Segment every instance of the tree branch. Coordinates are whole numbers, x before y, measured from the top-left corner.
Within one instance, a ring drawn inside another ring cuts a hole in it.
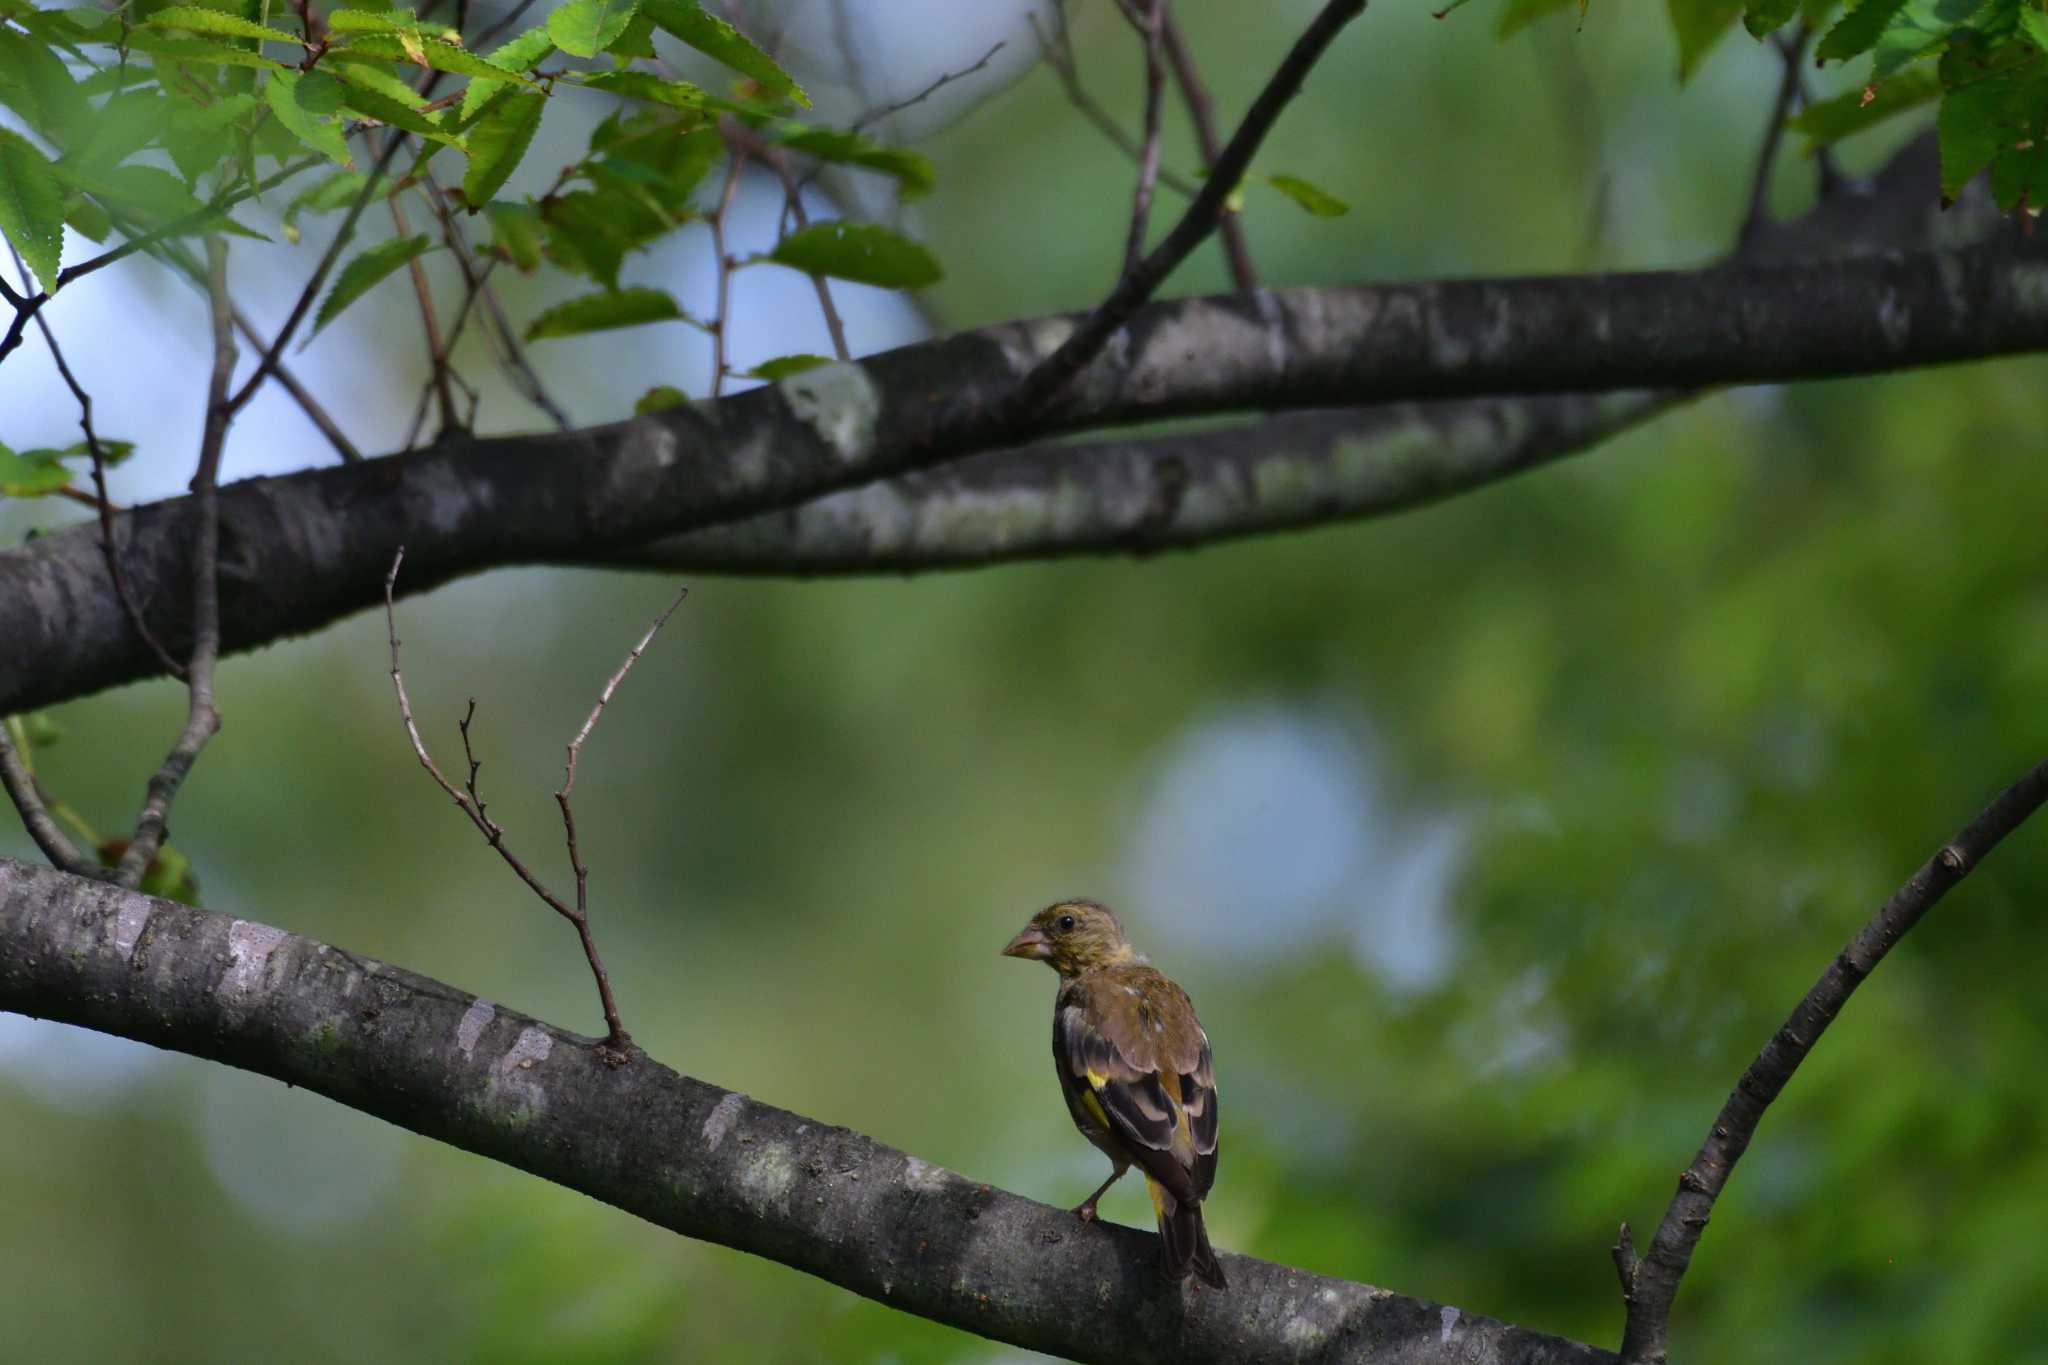
[[[887,1305],[1007,1343],[1081,1360],[1134,1365],[1307,1359],[1387,1365],[1606,1365],[1607,1352],[1436,1304],[1243,1256],[1226,1255],[1232,1292],[1184,1294],[1158,1277],[1153,1234],[1099,1223],[1083,1228],[1065,1211],[986,1186],[830,1123],[787,1112],[677,1073],[647,1057],[616,1071],[601,1060],[596,1044],[441,983],[264,924],[158,900],[0,857],[0,1008],[64,1020],[255,1071],[563,1185],[676,1232],[770,1258]]]
[[[1197,144],[1205,172],[1214,166],[1221,150],[1214,124],[1213,103],[1201,78],[1190,47],[1169,5],[1162,12],[1164,49],[1195,131]],[[1259,288],[1244,232],[1241,214],[1227,208],[1219,223],[1219,232],[1234,284],[1240,293],[1250,293]]]
[[[242,650],[381,602],[383,572],[404,542],[412,592],[491,566],[598,560],[651,540],[802,504],[833,491],[1081,429],[1173,417],[1340,407],[1437,397],[1703,387],[1887,371],[2048,348],[2047,240],[2023,238],[1991,214],[1994,235],[1970,248],[1931,250],[1933,151],[1917,143],[1881,176],[1874,195],[1838,196],[1795,223],[1774,223],[1743,262],[1691,271],[1323,288],[1159,302],[1139,312],[1119,340],[1028,421],[1003,420],[1003,400],[1077,321],[1058,317],[992,327],[820,369],[719,401],[564,434],[455,442],[397,457],[244,482],[221,490],[221,517],[236,551],[223,573],[224,648]],[[95,537],[72,527],[0,552],[0,713],[27,709],[154,673],[156,666],[107,595]],[[191,635],[178,585],[189,582],[193,504],[182,498],[118,513],[125,567],[157,635],[175,653]],[[990,561],[1013,521],[1044,526],[1025,554],[1059,554],[1058,513],[1026,489],[1005,502],[1001,524],[962,525],[971,543],[930,563]],[[1260,530],[1258,503],[1246,503],[1246,521],[1211,518],[1198,540]],[[1407,452],[1411,465],[1453,460],[1453,448]],[[779,571],[809,573],[817,561],[792,551]],[[1964,227],[1962,203],[1942,217],[1944,232]],[[1076,548],[1099,552],[1100,533],[1089,530]],[[775,568],[757,552],[748,572]]]
[[[1678,1188],[1649,1247],[1623,1273],[1627,1315],[1622,1358],[1633,1365],[1664,1365],[1672,1302],[1715,1203],[1767,1110],[1852,994],[1918,920],[2007,836],[2048,800],[2048,760],[2043,760],[1994,800],[1899,887],[1839,953],[1738,1080],[1693,1161],[1680,1175]],[[1615,1252],[1619,1267],[1628,1248],[1626,1225]]]

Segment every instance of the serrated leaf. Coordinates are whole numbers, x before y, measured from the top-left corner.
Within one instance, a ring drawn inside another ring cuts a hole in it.
[[[638,0],[569,0],[549,14],[546,29],[556,45],[571,55],[588,58],[596,56],[624,33],[638,8]]]
[[[556,49],[545,28],[535,28],[520,34],[493,50],[487,59],[509,71],[529,72]],[[510,87],[504,82],[477,77],[465,90],[458,124],[465,127],[477,117],[486,103]]]
[[[245,38],[303,46],[300,37],[223,11],[187,6],[171,6],[152,12],[143,22],[152,27],[176,29],[225,37]]]
[[[605,50],[614,60],[617,65],[623,68],[635,57],[653,59],[658,55],[652,43],[653,21],[641,8],[634,15],[618,38],[608,45]]]
[[[0,444],[0,496],[23,497],[45,496],[69,485],[73,473],[62,464],[55,451],[39,450],[18,453]]]
[[[457,45],[435,38],[372,34],[356,38],[329,53],[329,60],[398,62],[436,69],[453,74],[512,83],[531,90],[540,90],[539,85],[522,73],[511,71]]]
[[[1806,136],[1808,149],[1836,141],[1873,126],[1893,116],[1919,106],[1941,95],[1941,84],[1934,70],[1915,68],[1900,73],[1874,87],[1852,90],[1809,106],[1788,122],[1788,129]]]
[[[486,210],[491,225],[494,247],[522,273],[530,273],[538,268],[542,257],[543,231],[539,212],[529,204],[492,201]]]
[[[629,243],[622,232],[614,202],[583,190],[555,196],[541,205],[541,216],[547,230],[547,255],[565,270],[587,275],[610,290],[616,288],[618,271]]]
[[[1817,63],[1846,60],[1874,48],[1885,28],[1906,4],[1906,0],[1862,0],[1833,25],[1819,42],[1814,55]]]
[[[664,79],[647,72],[633,71],[612,71],[582,74],[578,76],[580,83],[590,88],[628,97],[646,100],[673,108],[701,112],[710,110],[714,102],[709,93],[688,82]]]
[[[852,131],[818,128],[782,119],[763,130],[777,142],[827,161],[857,166],[891,175],[897,180],[904,198],[917,198],[930,191],[936,182],[931,162],[921,154],[904,149],[890,147]]]
[[[690,400],[680,389],[669,385],[658,385],[647,390],[634,404],[635,415],[645,415],[687,405]]]
[[[350,110],[368,119],[427,138],[459,146],[461,140],[434,116],[414,109],[381,93],[350,81],[344,84],[342,102]]]
[[[112,223],[105,210],[93,201],[74,189],[67,189],[64,200],[65,225],[95,243],[103,243],[112,231]]]
[[[747,372],[749,376],[773,383],[818,367],[833,363],[830,358],[806,353],[797,353],[764,361]]]
[[[768,54],[726,21],[705,12],[696,0],[645,0],[645,9],[659,27],[687,45],[755,81],[767,89],[806,108],[812,104],[810,97]]]
[[[1341,216],[1349,211],[1349,205],[1303,178],[1286,174],[1276,174],[1262,177],[1267,183],[1312,215],[1328,217]]]
[[[328,16],[328,27],[332,32],[347,34],[357,33],[420,34],[422,26],[413,15],[394,10],[372,10],[344,8],[332,11]]]
[[[919,288],[938,282],[943,273],[936,258],[922,244],[880,225],[836,221],[814,225],[787,236],[771,254],[769,259],[802,271],[887,288]]]
[[[407,238],[396,238],[376,244],[360,252],[343,267],[318,311],[316,322],[308,341],[351,304],[393,272],[428,249],[430,240],[423,233]]]
[[[341,125],[337,119],[317,114],[303,106],[300,99],[301,87],[313,79],[296,71],[276,72],[265,84],[265,98],[279,122],[305,145],[343,166],[352,164]],[[323,73],[315,73],[325,85],[313,84],[316,97],[324,99],[326,88],[332,87],[337,104],[341,103],[339,82]]]
[[[78,132],[89,129],[92,113],[87,101],[88,90],[74,82],[63,60],[45,45],[5,27],[0,27],[0,104],[12,109],[34,130],[49,138],[57,146],[71,146]]]
[[[1743,16],[1744,27],[1753,37],[1761,39],[1776,31],[1792,19],[1798,12],[1801,0],[1751,0]]]
[[[360,54],[350,57],[335,54],[327,69],[340,80],[348,85],[371,91],[415,111],[423,109],[427,101],[414,87],[385,69],[381,60],[373,61],[361,58]]]
[[[234,139],[223,136],[229,126],[258,108],[258,100],[249,93],[236,93],[202,106],[173,95],[164,145],[181,174],[191,182],[233,150]]]
[[[489,107],[466,134],[465,150],[469,159],[463,182],[463,194],[473,212],[488,202],[502,188],[523,157],[541,120],[545,101],[539,95],[515,92]]]
[[[55,293],[61,258],[64,216],[64,187],[54,166],[43,153],[25,138],[9,129],[0,128],[0,231],[13,244],[47,293]]]
[[[133,50],[146,53],[158,59],[197,65],[226,65],[273,71],[286,69],[282,64],[251,49],[200,39],[175,36],[170,30],[157,31],[138,27],[129,31],[126,45]]]
[[[171,104],[154,90],[131,90],[115,94],[102,103],[88,124],[85,136],[66,147],[66,156],[80,164],[97,167],[107,167],[117,164],[151,144],[163,133]]]
[[[593,293],[570,300],[544,312],[530,324],[525,334],[526,341],[575,335],[663,321],[680,320],[685,316],[671,296],[663,291],[642,287],[632,287],[621,290]]]

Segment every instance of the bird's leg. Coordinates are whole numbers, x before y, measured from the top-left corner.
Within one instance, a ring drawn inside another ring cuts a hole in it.
[[[1073,1214],[1085,1223],[1094,1221],[1096,1214],[1096,1207],[1100,1198],[1128,1169],[1128,1165],[1120,1163],[1114,1167],[1111,1175],[1081,1204],[1072,1210]]]

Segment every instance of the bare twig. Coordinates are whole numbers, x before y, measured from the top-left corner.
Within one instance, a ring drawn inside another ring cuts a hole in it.
[[[1042,27],[1035,9],[1028,16],[1044,59],[1058,77],[1070,103],[1131,160],[1138,161],[1142,154],[1142,146],[1083,86],[1064,15],[1054,23],[1050,34]],[[1157,182],[1185,198],[1193,198],[1199,189],[1194,182],[1167,167],[1158,171]]]
[[[1756,159],[1743,219],[1738,231],[1737,250],[1749,246],[1766,223],[1769,186],[1787,122],[1799,98],[1802,79],[1802,60],[1811,35],[1810,27],[1802,21],[1792,34],[1772,43],[1783,63],[1783,69]]]
[[[236,414],[227,394],[237,356],[226,279],[227,245],[217,233],[207,237],[209,310],[212,327],[214,361],[209,379],[207,411],[197,467],[191,486],[199,515],[193,559],[192,650],[186,670],[189,714],[178,738],[149,783],[132,838],[115,869],[115,881],[130,889],[139,886],[167,836],[169,809],[204,746],[220,727],[212,681],[221,638],[218,590],[218,475],[226,434]]]
[[[1109,338],[1131,318],[1165,279],[1214,228],[1258,148],[1309,72],[1342,28],[1366,9],[1366,0],[1329,0],[1291,49],[1254,102],[1188,209],[1160,245],[1124,274],[1104,302],[1048,357],[1024,378],[1006,408],[1005,417],[1022,419],[1052,397],[1097,355]]]
[[[849,126],[850,131],[860,132],[876,123],[924,102],[944,87],[985,69],[994,56],[1006,45],[1007,40],[998,40],[973,64],[958,71],[943,73],[917,92],[907,97],[872,109],[853,120]]]
[[[472,698],[459,724],[468,769],[462,787],[450,781],[434,761],[417,727],[400,667],[400,646],[395,623],[395,586],[405,555],[401,546],[385,578],[384,593],[393,684],[401,717],[415,756],[434,781],[457,806],[520,880],[542,901],[574,926],[597,988],[608,1032],[600,1053],[613,1065],[621,1065],[630,1057],[631,1040],[622,1023],[609,979],[590,928],[587,899],[587,869],[580,854],[571,801],[580,750],[621,681],[687,594],[684,588],[632,649],[624,662],[609,678],[587,719],[568,745],[564,785],[554,794],[563,816],[567,846],[576,883],[576,898],[573,906],[542,882],[505,842],[503,827],[489,817],[476,780],[482,763],[475,756],[471,734],[476,702]]]
[[[1119,7],[1139,34],[1144,46],[1144,73],[1143,134],[1123,265],[1125,275],[1135,272],[1142,259],[1152,198],[1159,172],[1164,76],[1162,37],[1167,0],[1119,0]]]
[[[81,426],[91,462],[96,495],[95,508],[99,523],[103,556],[116,598],[138,639],[142,640],[172,676],[183,678],[184,669],[149,630],[122,570],[113,527],[114,509],[109,498],[105,475],[106,459],[92,422],[92,399],[72,371],[48,322],[38,310],[33,317],[59,374],[79,405]],[[26,288],[32,276],[11,242],[7,247]]]
[[[17,717],[0,719],[0,787],[4,787],[32,839],[55,867],[75,875],[97,875],[98,864],[80,851],[58,826],[49,811],[37,786],[26,755],[16,747],[11,731],[19,724]]]
[[[726,376],[729,345],[731,279],[735,264],[727,245],[727,221],[747,156],[728,131],[735,121],[721,117],[722,131],[727,131],[728,165],[717,205],[710,222],[715,254],[716,284],[716,312],[712,323],[713,367],[710,396],[716,398],[720,396]]]
[[[430,383],[438,399],[442,431],[446,432],[464,425],[457,417],[450,379],[450,347],[444,345],[425,268],[416,254],[407,263],[420,314],[422,329],[431,368]],[[394,189],[386,198],[395,231],[400,238],[411,238],[410,226],[400,201],[400,191]],[[403,141],[402,136],[396,129],[389,134],[393,142]]]
[[[804,182],[794,175],[786,149],[752,138],[752,150],[777,176],[785,195],[785,224],[792,220],[799,231],[809,226],[809,215],[803,204]],[[843,321],[837,309],[825,275],[809,273],[837,360],[851,359]],[[733,133],[736,138],[749,135],[751,131],[735,123]]]
[[[1622,1354],[1633,1365],[1662,1365],[1666,1358],[1670,1310],[1681,1280],[1718,1197],[1767,1110],[1855,990],[1915,923],[2048,798],[2048,760],[2044,760],[2002,793],[1897,889],[1833,960],[1739,1079],[1692,1162],[1680,1175],[1677,1190],[1646,1253],[1624,1273],[1624,1288],[1630,1292]]]
[[[1162,5],[1162,35],[1166,55],[1193,125],[1204,170],[1212,168],[1221,150],[1213,115],[1213,103],[1196,67],[1191,49],[1169,5]],[[1234,284],[1240,293],[1251,293],[1259,287],[1239,213],[1226,211],[1220,220],[1219,231]]]

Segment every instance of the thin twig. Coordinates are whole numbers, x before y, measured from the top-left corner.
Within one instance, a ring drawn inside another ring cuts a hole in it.
[[[1790,36],[1771,44],[1782,60],[1783,68],[1754,167],[1743,220],[1738,230],[1737,251],[1751,245],[1767,222],[1767,201],[1771,179],[1787,122],[1798,99],[1802,78],[1802,60],[1812,32],[1803,20]]]
[[[1778,1031],[1743,1072],[1691,1164],[1680,1175],[1677,1190],[1650,1245],[1623,1281],[1634,1297],[1629,1301],[1622,1355],[1632,1365],[1662,1365],[1666,1357],[1670,1310],[1681,1280],[1718,1197],[1767,1110],[1855,990],[1915,923],[2048,798],[2048,760],[2044,760],[2002,793],[1897,889],[1830,963]]]
[[[1190,47],[1170,5],[1162,4],[1162,34],[1165,52],[1195,132],[1204,171],[1212,168],[1219,154],[1220,144],[1214,122],[1212,101],[1202,81]],[[1242,293],[1250,294],[1259,287],[1239,212],[1225,211],[1218,228],[1235,287]]]
[[[1028,16],[1043,57],[1059,79],[1070,103],[1130,159],[1135,162],[1141,157],[1141,145],[1082,85],[1064,14],[1055,22],[1050,36],[1040,24],[1037,12],[1033,9]],[[1199,190],[1195,182],[1163,166],[1158,173],[1158,182],[1184,198],[1193,198]]]
[[[799,231],[809,226],[809,216],[802,202],[803,184],[793,173],[786,150],[771,144],[762,144],[758,150],[760,157],[776,175],[784,190],[786,210]],[[851,358],[843,320],[837,309],[825,275],[813,272],[809,274],[836,357],[843,361]]]
[[[849,131],[860,132],[880,121],[924,102],[944,87],[985,69],[996,54],[1006,46],[1007,40],[998,40],[973,64],[958,71],[943,73],[913,95],[876,107],[854,119],[849,125]]]
[[[571,799],[581,748],[622,679],[687,595],[686,587],[639,640],[620,667],[610,676],[589,716],[567,747],[564,784],[554,795],[563,816],[568,851],[576,881],[576,902],[572,906],[538,878],[506,843],[504,828],[489,816],[477,782],[481,762],[474,753],[471,730],[477,704],[471,699],[459,723],[467,769],[462,787],[449,780],[432,757],[418,729],[403,678],[395,617],[395,585],[406,553],[401,546],[385,578],[384,593],[393,684],[402,721],[413,750],[423,768],[527,887],[575,928],[597,988],[608,1033],[598,1052],[610,1065],[621,1065],[628,1059],[632,1045],[619,1014],[609,978],[598,951],[590,926],[587,897],[587,870],[579,850]]]
[[[443,433],[460,427],[449,380],[450,366],[449,348],[444,346],[434,306],[431,289],[423,264],[415,254],[407,263],[420,315],[423,334],[431,367],[430,383],[438,399]],[[400,199],[400,191],[394,189],[386,198],[395,231],[402,240],[412,236]],[[389,136],[393,142],[403,141],[401,134],[394,129]]]
[[[45,804],[25,755],[15,747],[11,732],[19,723],[15,716],[0,720],[0,780],[32,839],[56,868],[75,875],[95,875],[99,865],[84,855],[56,823]]]
[[[92,399],[70,368],[48,321],[38,310],[33,317],[59,373],[80,408],[80,422],[91,463],[96,494],[95,509],[99,523],[103,556],[116,598],[137,637],[155,654],[162,666],[175,677],[184,677],[184,667],[169,653],[149,629],[122,570],[113,527],[114,509],[108,494],[105,455],[92,422]],[[25,287],[32,277],[11,242],[7,247]]]
[[[1164,81],[1162,34],[1167,0],[1119,0],[1119,7],[1142,38],[1144,50],[1143,136],[1123,266],[1126,275],[1135,271],[1142,259],[1152,199],[1159,171]]]
[[[727,250],[727,221],[747,155],[728,137],[728,166],[716,208],[710,220],[715,256],[716,278],[716,314],[712,325],[713,369],[710,397],[720,397],[727,371],[730,291],[735,262]],[[722,131],[734,121],[721,117]]]
[[[1123,276],[1102,304],[1048,357],[1021,380],[1007,406],[1007,415],[1019,420],[1037,410],[1095,358],[1110,337],[1130,319],[1165,279],[1214,228],[1258,148],[1308,74],[1341,29],[1365,9],[1367,0],[1329,0],[1291,49],[1254,102],[1187,210],[1161,243]]]
[[[207,236],[209,310],[212,327],[214,361],[209,379],[208,401],[200,455],[191,488],[196,503],[198,527],[193,555],[192,650],[186,670],[188,713],[184,727],[159,769],[148,781],[145,801],[132,838],[115,871],[115,881],[130,890],[139,886],[168,834],[168,811],[203,748],[220,727],[212,680],[221,640],[218,586],[219,513],[218,475],[226,435],[235,414],[227,394],[237,356],[226,277],[227,247],[218,233]]]

